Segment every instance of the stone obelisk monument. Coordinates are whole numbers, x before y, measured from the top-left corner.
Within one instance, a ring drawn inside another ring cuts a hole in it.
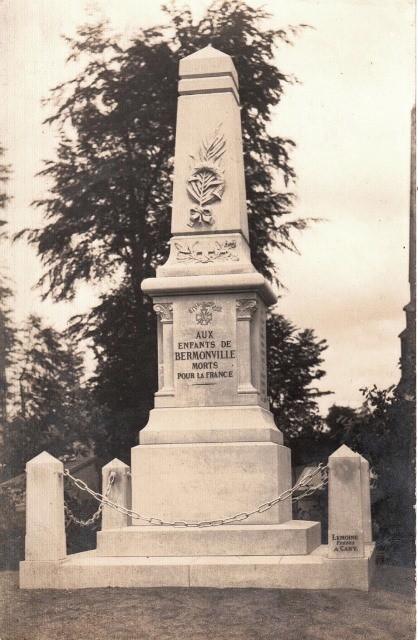
[[[347,588],[368,589],[372,567],[369,473],[367,461],[344,446],[330,458],[329,545],[321,545],[320,523],[292,519],[290,498],[284,499],[291,486],[290,454],[267,406],[265,310],[277,300],[267,282],[253,267],[250,257],[237,75],[231,57],[209,47],[181,60],[176,140],[171,248],[168,262],[157,270],[156,278],[145,280],[142,289],[152,297],[158,318],[159,386],[148,424],[140,434],[140,444],[132,450],[132,468],[115,459],[103,468],[103,488],[113,473],[110,501],[105,506],[96,549],[67,556],[65,551],[63,464],[45,452],[27,463],[28,507],[25,560],[20,567],[20,585],[25,588],[143,587],[166,586],[195,587]],[[56,544],[50,547],[51,530]]]
[[[140,434],[140,445],[134,449],[132,459],[133,509],[145,513],[158,513],[163,520],[203,521],[247,510],[291,487],[290,454],[268,408],[266,370],[266,309],[277,300],[270,286],[252,265],[250,255],[237,75],[231,57],[209,46],[181,60],[176,138],[171,248],[168,262],[157,270],[157,277],[143,282],[143,291],[152,296],[155,311],[158,315],[159,387],[148,425]],[[250,519],[249,523],[280,523],[291,519],[290,500]]]

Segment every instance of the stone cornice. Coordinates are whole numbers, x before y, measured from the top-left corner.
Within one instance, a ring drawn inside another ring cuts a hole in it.
[[[189,295],[193,293],[230,293],[234,292],[245,293],[250,292],[257,293],[267,306],[274,305],[277,301],[277,297],[270,285],[262,275],[258,273],[244,273],[244,274],[210,275],[188,276],[151,278],[147,279],[142,282],[142,289],[144,293],[155,296],[168,296],[172,294],[181,295]]]

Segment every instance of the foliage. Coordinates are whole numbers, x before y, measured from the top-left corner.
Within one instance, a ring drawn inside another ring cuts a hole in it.
[[[25,516],[23,507],[24,505],[24,478],[18,485],[0,486],[0,570],[17,570],[20,560],[24,559],[25,529]]]
[[[73,340],[51,328],[43,326],[39,317],[30,316],[24,328],[19,332],[10,377],[12,393],[11,414],[5,429],[4,461],[8,477],[15,475],[23,470],[25,462],[45,450],[57,457],[91,446],[91,437],[100,426],[100,417],[96,416],[86,391],[81,384],[83,372],[82,359],[74,344]]]
[[[70,59],[78,60],[85,66],[76,78],[55,88],[50,98],[56,112],[47,120],[60,135],[56,158],[47,162],[42,174],[52,183],[50,196],[36,203],[44,213],[47,223],[40,228],[22,233],[37,247],[46,269],[41,283],[55,300],[72,299],[78,282],[109,283],[98,305],[87,316],[73,319],[72,330],[79,337],[88,337],[93,342],[97,363],[93,386],[98,403],[106,406],[109,417],[106,437],[100,445],[109,455],[124,458],[137,439],[138,430],[145,425],[156,387],[157,362],[156,353],[156,328],[149,301],[141,292],[140,284],[144,278],[154,275],[156,267],[167,258],[169,233],[178,67],[179,59],[209,44],[233,56],[240,78],[246,188],[253,263],[270,280],[278,277],[268,249],[295,250],[291,230],[304,228],[307,221],[288,219],[293,197],[286,187],[295,175],[288,156],[294,142],[269,134],[268,127],[272,112],[281,99],[285,85],[292,80],[279,71],[273,59],[280,43],[287,43],[299,30],[267,29],[265,23],[268,14],[262,9],[253,9],[241,0],[215,0],[199,22],[194,23],[189,8],[178,9],[174,3],[164,9],[169,20],[168,25],[142,30],[128,45],[110,34],[105,24],[88,25],[79,29],[77,39],[68,41],[71,48]]]
[[[316,399],[330,392],[320,391],[315,385],[326,373],[320,366],[323,362],[322,353],[327,347],[326,340],[318,340],[311,329],[299,330],[289,321],[280,315],[271,315],[267,323],[267,360],[269,364],[269,389],[271,409],[276,419],[276,423],[284,434],[286,444],[291,446],[294,465],[312,462],[317,449],[316,444],[321,438],[323,421],[319,414]]]
[[[8,182],[11,171],[10,165],[6,164],[0,163],[0,183],[3,185]],[[0,209],[4,209],[10,199],[10,197],[2,187],[0,190]],[[0,158],[2,158],[5,153],[5,149],[0,146]],[[0,219],[0,227],[6,224],[6,222],[4,219]],[[4,236],[3,232],[0,236],[0,238]]]
[[[4,272],[0,270],[0,426],[4,426],[6,418],[7,387],[6,378],[6,368],[10,363],[10,355],[14,347],[15,333],[11,317],[11,309],[10,304],[12,296],[12,291],[9,285],[9,280]],[[0,163],[0,209],[5,209],[10,198],[5,189],[5,185],[8,181],[11,170],[9,165]],[[7,232],[2,229],[7,224],[7,220],[0,218],[0,225],[1,229],[0,234],[0,242],[7,242],[8,236]],[[0,146],[0,159],[6,151]]]
[[[102,408],[104,429],[95,437],[96,447],[96,454],[107,462],[115,457],[129,463],[130,449],[136,441],[139,428],[147,423],[149,412],[153,407],[153,395],[157,388],[157,346],[156,321],[150,301],[144,297],[142,308],[138,306],[137,301],[132,295],[129,287],[121,286],[120,289],[102,297],[101,303],[85,317],[73,319],[73,334],[85,336],[91,340],[97,363],[96,375],[89,381],[90,388],[97,406]],[[144,315],[143,321],[137,318],[141,311]]]

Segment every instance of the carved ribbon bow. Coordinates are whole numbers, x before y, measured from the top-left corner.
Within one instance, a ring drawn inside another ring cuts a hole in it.
[[[188,226],[194,227],[195,222],[205,223],[210,225],[214,225],[214,220],[212,216],[211,209],[203,207],[197,206],[190,209],[190,220]]]

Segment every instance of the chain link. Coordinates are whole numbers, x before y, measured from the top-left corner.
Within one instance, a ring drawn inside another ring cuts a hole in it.
[[[77,524],[84,527],[90,526],[96,522],[99,518],[105,506],[105,502],[101,500],[99,507],[95,513],[88,519],[84,520],[77,518],[68,506],[64,500],[64,510],[66,518],[66,528],[68,528],[69,523],[72,521]],[[104,495],[104,499],[108,499],[113,484],[116,478],[116,472],[110,472],[108,480],[108,484]],[[78,480],[77,487],[82,488],[80,485],[85,485],[87,491],[87,485],[82,480]],[[65,470],[64,475],[68,477],[72,480],[74,480],[67,470]]]
[[[101,512],[104,506],[108,506],[125,515],[133,519],[137,519],[145,521],[152,525],[177,527],[196,528],[203,528],[228,524],[244,521],[253,515],[267,511],[277,504],[291,497],[293,502],[308,496],[325,487],[328,481],[327,465],[321,463],[311,472],[302,477],[292,488],[283,492],[277,497],[270,502],[266,502],[251,511],[239,513],[232,516],[215,520],[197,522],[175,521],[165,521],[158,518],[142,515],[109,500],[110,487],[114,480],[109,484],[105,496],[90,489],[85,482],[72,476],[66,468],[63,474],[70,479],[79,489],[87,492],[94,498],[101,503],[98,511],[86,523],[89,523],[96,515]],[[321,474],[319,483],[312,486],[310,484],[311,480],[319,474]],[[77,521],[81,524],[87,526],[83,521]],[[299,491],[302,493],[294,494]]]

